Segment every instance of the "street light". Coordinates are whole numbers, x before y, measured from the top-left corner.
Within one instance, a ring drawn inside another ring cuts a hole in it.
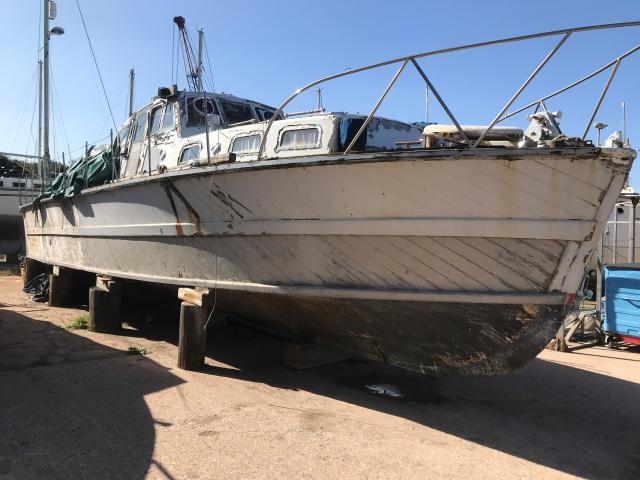
[[[597,145],[598,146],[602,145],[601,144],[601,131],[609,125],[601,122],[599,122],[595,124],[592,126],[598,130]]]
[[[54,28],[53,26],[49,32],[49,35],[63,35],[65,32],[63,28],[61,27],[55,26]]]

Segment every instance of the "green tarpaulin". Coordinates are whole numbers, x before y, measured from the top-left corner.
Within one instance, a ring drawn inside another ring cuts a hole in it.
[[[83,189],[104,184],[113,179],[113,169],[112,154],[115,148],[117,158],[118,145],[114,142],[113,148],[105,145],[91,147],[86,155],[80,158],[66,170],[57,176],[51,185],[39,196],[33,202],[35,206],[43,199],[67,197],[71,197],[81,192]]]

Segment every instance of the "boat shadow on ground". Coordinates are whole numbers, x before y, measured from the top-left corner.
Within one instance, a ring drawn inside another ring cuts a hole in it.
[[[61,328],[47,321],[36,320],[15,311],[0,310],[0,433],[0,478],[31,479],[54,478],[145,478],[152,463],[162,471],[163,467],[153,459],[156,425],[163,423],[153,418],[144,400],[145,395],[179,385],[183,381],[149,358],[129,355],[124,351],[111,348]]]
[[[640,465],[640,384],[609,377],[605,372],[597,373],[554,362],[536,359],[519,371],[504,376],[477,378],[425,378],[385,365],[360,361],[351,361],[300,371],[283,366],[282,357],[287,340],[241,325],[231,323],[227,326],[218,327],[208,333],[208,363],[201,371],[213,375],[266,384],[279,388],[302,390],[403,418],[489,448],[567,473],[588,478],[638,478]],[[164,330],[147,323],[151,335],[177,344],[175,317]]]

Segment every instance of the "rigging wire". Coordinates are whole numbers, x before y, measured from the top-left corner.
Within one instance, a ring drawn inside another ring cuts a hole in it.
[[[61,103],[58,95],[56,83],[53,80],[53,70],[51,70],[51,82],[53,94],[52,97],[52,104],[54,101],[57,105],[57,109],[59,113],[58,117],[60,121],[65,142],[68,151],[70,149],[69,144],[69,140],[67,132],[66,127],[62,113]],[[55,108],[52,108],[52,112],[56,110]]]
[[[13,151],[20,131],[22,130],[23,121],[27,107],[36,84],[37,84],[37,76],[35,72],[32,79],[31,85],[27,86],[27,89],[23,97],[27,97],[26,98],[25,102],[21,102],[21,107],[20,112],[17,116],[17,121],[13,125],[14,128],[8,131],[8,134],[12,134],[13,139],[12,140],[10,150]],[[7,143],[10,139],[7,137]]]
[[[99,144],[99,142],[101,142],[110,138],[110,134],[100,138],[98,138],[88,143],[89,146]],[[71,153],[74,153],[82,150],[84,153],[85,145],[86,144],[82,144],[82,145],[69,151],[68,153],[70,158],[69,157],[70,162],[69,165],[71,165]],[[56,157],[55,156],[54,160],[61,161],[60,160],[62,156],[60,155]]]
[[[180,53],[181,51],[179,47],[179,42],[176,43],[175,70],[175,81],[176,87],[178,87],[179,81],[178,73],[180,60]],[[176,26],[175,25],[174,29],[178,27]]]
[[[76,0],[76,4],[78,9],[86,36],[90,49],[93,60],[95,65],[105,98],[109,111],[114,128],[115,131],[117,128],[109,100],[103,80],[96,58],[93,48],[91,40],[89,35],[81,8],[78,0]]]
[[[34,134],[34,121],[39,99],[37,95],[34,95],[34,99],[29,131],[29,138],[27,142],[26,153],[29,154],[31,142],[33,142],[34,154],[39,156],[41,152],[36,152],[37,148],[37,133]]]
[[[174,70],[174,63],[175,43],[175,27],[176,29],[174,22],[172,22],[172,41],[171,62],[171,83],[173,86],[174,82],[174,74],[173,76]]]
[[[123,83],[115,100],[114,105],[117,105],[127,84],[128,80],[125,79],[124,83]],[[108,123],[109,119],[107,118],[106,118],[98,131],[100,133],[97,135],[101,136],[104,130]],[[118,132],[118,128],[114,128],[114,133]]]
[[[25,100],[20,102],[15,108],[12,118],[18,118],[22,115],[20,108],[24,108],[29,101],[33,92],[34,84],[37,85],[37,75],[38,69],[37,66],[35,70],[32,74],[31,78],[21,93],[17,98]],[[8,143],[13,137],[14,143],[17,135],[19,126],[20,126],[19,122],[12,122],[10,128],[7,128],[2,138],[2,144]]]
[[[54,62],[50,62],[49,65],[50,79],[52,94],[50,97],[51,105],[53,134],[54,150],[54,158],[62,155],[56,155],[58,151],[58,144],[62,145],[61,150],[64,151],[65,143],[68,151],[69,149],[69,141],[61,105],[57,89],[57,83],[54,76],[53,67]],[[58,138],[58,143],[56,143],[56,135],[60,137],[60,128],[56,128],[59,121],[62,131],[63,139]],[[59,171],[60,169],[60,161],[53,165]]]
[[[212,93],[215,93],[215,84],[213,79],[213,75],[211,67],[211,65],[209,57],[208,47],[206,39],[206,36],[204,36],[204,42],[205,52],[207,60],[208,69],[207,70],[211,84],[212,89]]]

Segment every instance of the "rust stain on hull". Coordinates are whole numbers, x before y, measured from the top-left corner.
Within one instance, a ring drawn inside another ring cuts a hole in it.
[[[189,220],[195,227],[195,231],[194,235],[202,235],[200,220],[200,217],[196,210],[191,205],[177,187],[170,181],[166,181],[162,183],[171,206],[176,222],[176,234],[179,236],[185,236],[184,231],[182,227],[182,223],[179,217],[175,202],[173,196],[175,194],[185,206]]]

